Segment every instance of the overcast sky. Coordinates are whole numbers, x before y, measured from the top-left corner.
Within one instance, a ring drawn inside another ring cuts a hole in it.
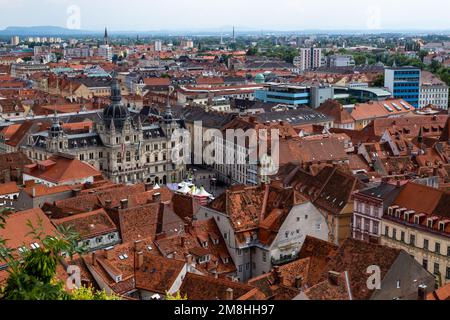
[[[450,0],[319,0],[315,1],[307,0],[0,0],[0,29],[10,26],[26,26],[47,25],[75,28],[81,27],[86,30],[101,30],[106,26],[113,31],[137,31],[203,29],[227,29],[234,24],[238,28],[265,30],[340,29],[382,29],[450,29]]]

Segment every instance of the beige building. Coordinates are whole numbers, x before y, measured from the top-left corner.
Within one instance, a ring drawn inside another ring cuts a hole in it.
[[[450,218],[448,214],[448,205],[450,198],[450,194],[437,189],[413,183],[409,183],[403,187],[403,189],[389,207],[382,220],[381,237],[381,244],[394,248],[403,249],[417,260],[427,270],[435,275],[436,279],[436,286],[440,287],[445,284],[450,283]]]

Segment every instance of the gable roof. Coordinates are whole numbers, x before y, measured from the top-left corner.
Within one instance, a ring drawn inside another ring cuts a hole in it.
[[[96,169],[90,165],[77,159],[73,159],[66,157],[57,156],[55,155],[44,161],[39,162],[36,164],[29,165],[25,167],[25,173],[33,177],[48,181],[53,183],[58,184],[85,179],[91,177],[99,176],[102,174]]]
[[[381,279],[383,279],[399,256],[402,251],[388,247],[356,240],[348,238],[339,248],[326,267],[326,271],[322,276],[322,280],[328,279],[328,271],[334,271],[340,273],[347,271],[349,276],[352,295],[355,300],[366,300],[370,298],[374,291],[367,289],[367,275],[366,271],[369,266],[375,265],[379,266],[381,273]]]
[[[180,288],[180,292],[183,296],[186,295],[189,300],[227,300],[227,290],[232,288],[234,299],[238,299],[256,288],[250,285],[232,281],[225,279],[199,275],[191,273],[187,273]]]
[[[54,220],[51,222],[56,226],[62,226],[66,228],[70,228],[69,227],[79,235],[81,239],[87,239],[117,231],[117,227],[115,225],[104,210],[105,209],[99,209],[99,210],[67,217],[62,219]]]
[[[44,237],[47,236],[55,236],[58,234],[56,229],[41,209],[37,208],[11,214],[6,217],[5,229],[0,229],[0,238],[6,239],[6,245],[11,248],[18,248],[24,245],[28,247],[33,243],[40,243],[41,242],[33,238],[34,236],[29,233],[33,230],[28,225],[29,221],[36,228],[42,227]]]
[[[148,291],[162,294],[166,294],[172,287],[185,266],[185,262],[173,259],[169,259],[151,254],[144,254],[143,266],[135,271],[135,276],[136,288]]]

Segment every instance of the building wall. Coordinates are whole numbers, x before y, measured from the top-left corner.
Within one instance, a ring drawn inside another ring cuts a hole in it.
[[[444,110],[448,110],[449,98],[449,86],[431,85],[428,86],[422,85],[421,90],[419,108],[423,108],[430,104],[431,104],[439,108]]]
[[[85,239],[79,242],[79,245],[85,247],[88,252],[95,251],[101,249],[103,249],[121,242],[119,232],[115,231],[117,232],[113,232],[95,237],[91,238]]]
[[[354,239],[368,241],[374,241],[379,242],[381,234],[381,227],[382,225],[381,218],[383,214],[383,208],[382,203],[377,203],[374,201],[355,199],[354,202],[354,207],[352,227],[352,235]]]
[[[408,226],[383,218],[382,223],[382,235],[381,244],[394,248],[402,249],[415,258],[418,263],[422,265],[426,265],[426,269],[434,275],[436,270],[440,272],[436,276],[436,282],[440,285],[450,283],[450,238],[432,233],[420,230],[412,226]],[[424,248],[424,240],[428,240],[428,249]],[[436,243],[440,244],[440,251],[436,253]],[[411,236],[415,237],[414,245],[412,242]],[[435,263],[437,268],[435,271]]]

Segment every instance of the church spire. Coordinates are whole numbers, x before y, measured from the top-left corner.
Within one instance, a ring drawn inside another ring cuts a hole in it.
[[[169,89],[167,97],[167,103],[165,112],[164,117],[165,120],[168,121],[172,121],[173,118],[172,109],[170,102],[170,97],[173,91],[174,91],[174,87],[170,86]]]
[[[107,27],[105,27],[104,38],[104,43],[105,45],[109,45],[109,38],[108,34]]]

